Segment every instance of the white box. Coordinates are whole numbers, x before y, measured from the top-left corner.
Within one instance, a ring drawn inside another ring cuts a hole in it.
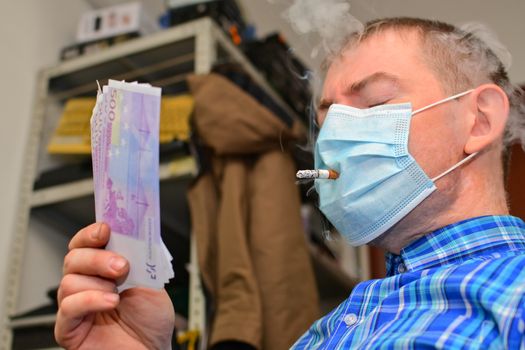
[[[146,19],[141,2],[133,2],[131,3],[121,4],[96,10],[90,11],[82,15],[78,26],[77,37],[77,43],[81,43],[93,41],[124,34],[136,32],[143,34],[147,34],[156,30]]]

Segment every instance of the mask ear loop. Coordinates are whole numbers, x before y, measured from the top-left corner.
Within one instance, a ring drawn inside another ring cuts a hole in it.
[[[453,166],[449,169],[437,176],[431,179],[432,182],[434,182],[438,180],[444,176],[448,174],[454,170],[470,160],[480,152],[476,152],[471,154]]]
[[[461,93],[448,97],[442,100],[438,101],[412,112],[412,115],[414,115],[436,106],[443,103],[459,98],[468,94],[475,90],[476,89],[471,89]]]
[[[421,108],[417,110],[412,112],[412,116],[443,103],[459,98],[468,94],[474,91],[476,89],[471,89],[461,93],[451,96]],[[471,154],[453,166],[449,169],[437,176],[431,179],[432,183],[438,180],[444,176],[448,174],[474,157],[479,152],[476,152]]]

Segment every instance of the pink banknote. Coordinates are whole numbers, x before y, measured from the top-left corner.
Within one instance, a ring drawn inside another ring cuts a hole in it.
[[[111,228],[111,237],[106,249],[114,251],[124,256],[130,261],[131,269],[127,279],[118,287],[121,291],[135,286],[161,288],[173,277],[171,262],[172,258],[161,239],[160,230],[159,185],[159,129],[161,89],[144,84],[128,83],[110,80],[108,85],[99,92],[91,120],[91,137],[96,218],[97,222],[106,222]]]

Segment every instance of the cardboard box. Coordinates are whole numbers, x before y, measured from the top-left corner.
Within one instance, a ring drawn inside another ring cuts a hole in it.
[[[76,37],[77,43],[85,43],[129,33],[139,33],[142,35],[150,33],[157,30],[158,26],[155,21],[152,21],[147,18],[140,2],[133,2],[131,3],[121,4],[91,11],[85,13],[82,16],[79,23]]]

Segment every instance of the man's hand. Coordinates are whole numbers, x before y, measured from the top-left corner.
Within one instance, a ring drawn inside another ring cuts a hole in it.
[[[101,249],[108,243],[110,231],[106,224],[93,224],[81,230],[74,236],[69,245],[69,251],[64,260],[64,274],[58,293],[59,308],[55,328],[55,336],[59,344],[68,349],[170,349],[174,323],[174,311],[170,300],[165,290],[158,291],[144,288],[131,288],[117,295],[115,280],[125,277],[129,270],[129,263],[117,254]]]

